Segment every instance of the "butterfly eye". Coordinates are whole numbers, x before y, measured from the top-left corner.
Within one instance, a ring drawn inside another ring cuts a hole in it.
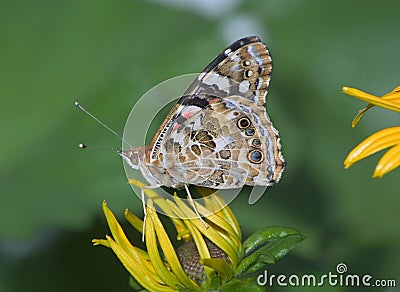
[[[248,60],[244,60],[242,63],[242,65],[246,67],[246,66],[250,66],[251,62]]]
[[[244,129],[249,127],[251,124],[250,120],[246,117],[243,117],[238,120],[237,124],[240,129]]]
[[[261,142],[260,139],[256,138],[257,139],[253,139],[252,144],[254,147],[260,147],[261,146]]]
[[[248,136],[252,136],[256,133],[255,132],[254,128],[249,128],[245,130],[245,134]]]
[[[253,75],[253,71],[251,70],[247,70],[244,72],[245,78],[249,78]]]
[[[253,150],[249,152],[248,157],[249,161],[253,163],[261,163],[263,159],[263,153],[261,151],[257,150]]]

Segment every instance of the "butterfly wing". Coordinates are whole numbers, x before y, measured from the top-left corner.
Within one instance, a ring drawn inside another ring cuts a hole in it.
[[[188,88],[178,103],[183,104],[190,104],[190,99],[195,98],[196,94],[211,95],[222,97],[232,95],[232,92],[241,93],[253,101],[256,106],[265,106],[267,92],[271,76],[272,68],[272,60],[265,44],[256,36],[252,36],[238,40],[224,50],[215,58],[210,63],[202,72],[198,77]]]
[[[233,110],[227,110],[224,102],[216,102],[184,121],[179,128],[168,135],[161,148],[160,159],[162,166],[175,181],[201,186],[216,188],[233,188],[242,186],[248,175],[247,169],[241,167],[239,162],[241,158],[242,149],[247,147],[241,134],[234,125],[230,118],[235,118]]]
[[[172,109],[154,137],[148,151],[147,160],[148,163],[156,163],[158,158],[159,151],[167,132],[171,132],[171,128],[176,130],[179,127],[189,118],[209,105],[235,93],[240,94],[251,101],[256,106],[260,106],[265,112],[265,101],[271,73],[272,69],[272,61],[266,46],[256,35],[238,40],[220,53],[198,76],[188,88]]]
[[[208,107],[190,117],[176,130],[170,133],[162,145],[160,159],[162,166],[174,180],[184,183],[220,189],[236,188],[245,185],[262,185],[267,186],[276,183],[279,179],[283,165],[276,162],[275,155],[275,134],[271,127],[270,121],[266,119],[261,111],[256,107],[252,106],[251,102],[242,96],[235,95],[227,97],[220,101],[213,103]]]

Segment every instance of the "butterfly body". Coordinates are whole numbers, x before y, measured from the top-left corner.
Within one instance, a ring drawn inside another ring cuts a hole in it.
[[[134,147],[120,153],[123,158],[132,168],[139,169],[150,186],[163,186],[181,189],[188,185],[194,185],[218,189],[240,188],[244,185],[256,185],[269,186],[278,182],[284,169],[285,163],[281,153],[280,137],[266,113],[265,100],[272,67],[272,62],[266,47],[257,37],[248,37],[237,41],[216,57],[193,82],[171,110],[156,134],[149,146]]]

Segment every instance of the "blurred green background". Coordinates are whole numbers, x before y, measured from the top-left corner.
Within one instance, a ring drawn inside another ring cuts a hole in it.
[[[380,129],[399,124],[399,115],[380,109],[371,110],[356,129],[350,128],[351,120],[363,103],[340,92],[343,85],[353,86],[380,96],[399,84],[400,54],[400,1],[297,0],[247,1],[243,0],[193,1],[163,0],[145,1],[77,1],[0,1],[0,122],[2,140],[0,150],[0,291],[129,291],[128,274],[109,249],[91,246],[91,238],[102,238],[108,231],[100,206],[104,198],[118,216],[126,207],[141,215],[141,204],[128,186],[121,160],[113,151],[82,151],[75,146],[80,142],[100,148],[120,145],[120,141],[74,107],[73,103],[76,99],[121,134],[126,119],[136,100],[157,83],[172,77],[201,70],[220,51],[239,37],[256,34],[269,46],[274,62],[274,69],[268,99],[268,111],[280,132],[288,166],[280,184],[268,190],[257,204],[250,206],[246,195],[238,196],[231,205],[239,220],[245,236],[262,227],[270,225],[284,225],[297,228],[308,238],[286,257],[267,269],[269,273],[322,275],[335,271],[337,263],[347,263],[349,273],[370,274],[375,278],[400,280],[400,223],[399,169],[380,179],[372,179],[371,174],[380,154],[359,163],[348,170],[343,170],[343,161],[348,152],[365,137]],[[309,291],[308,287],[275,287],[268,291]],[[352,291],[356,288],[323,286],[323,291]],[[368,291],[400,291],[395,288],[369,288]]]

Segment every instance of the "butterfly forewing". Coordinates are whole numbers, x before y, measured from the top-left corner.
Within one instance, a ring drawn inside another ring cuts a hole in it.
[[[254,102],[254,106],[265,106],[265,99],[272,69],[272,62],[268,50],[258,37],[252,36],[237,41],[220,53],[198,76],[188,88],[172,109],[154,137],[149,149],[148,162],[154,162],[157,158],[158,153],[166,132],[169,128],[181,123],[189,117],[207,106],[216,98],[222,98],[236,93],[240,93]]]
[[[256,36],[252,36],[237,41],[220,53],[202,72],[192,83],[178,102],[182,104],[185,100],[199,93],[214,94],[223,97],[230,95],[233,92],[239,92],[243,94],[247,94],[249,98],[254,99],[254,106],[265,106],[265,99],[271,76],[272,68],[272,60],[265,44]]]

